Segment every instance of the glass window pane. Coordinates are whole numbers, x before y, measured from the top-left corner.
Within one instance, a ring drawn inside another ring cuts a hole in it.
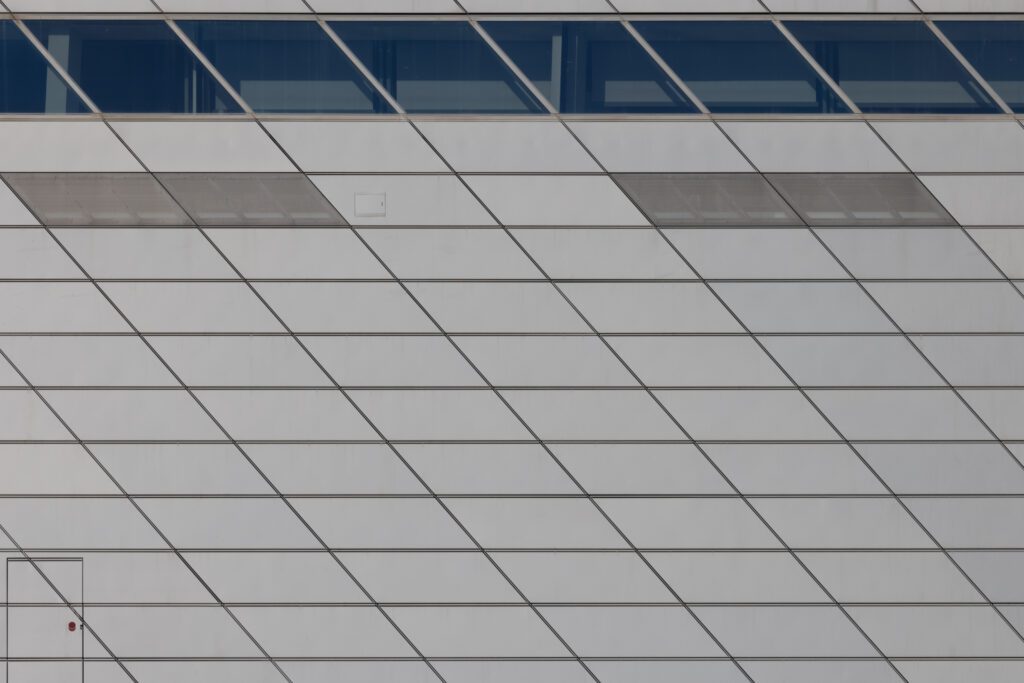
[[[957,48],[1014,111],[1024,113],[1024,21],[949,21],[938,23],[939,28],[954,44]]]
[[[238,106],[163,21],[62,20],[58,21],[29,21],[25,23],[102,111],[124,113],[216,113],[241,111]]]
[[[891,173],[885,174],[865,173],[849,174],[824,173],[820,174],[770,174],[766,176],[809,225],[880,225],[887,226],[920,225],[937,226],[955,224],[953,220],[913,174],[905,173]]]
[[[998,111],[997,107],[931,31],[921,21],[790,21],[785,25],[855,103],[865,112],[956,113],[982,113]]]
[[[179,25],[215,67],[255,111],[295,113],[359,113],[390,112],[391,108],[358,71],[318,24],[304,21],[180,21]]]
[[[331,26],[364,64],[408,112],[423,113],[541,113],[542,107],[524,86],[468,23],[459,21],[430,21],[422,22],[400,21],[353,21],[349,22],[331,22]]]
[[[716,174],[619,174],[614,178],[657,226],[690,225],[802,225],[799,219],[765,180],[756,173]]]
[[[0,113],[83,113],[89,111],[81,100],[49,65],[41,54],[11,21],[0,21]]]
[[[638,22],[634,25],[666,62],[712,112],[758,112],[811,113],[847,112],[848,108],[778,30],[768,21],[666,21],[662,22]]]
[[[486,30],[524,73],[561,113],[659,113],[696,112],[695,107],[619,22],[496,21],[483,24]]]

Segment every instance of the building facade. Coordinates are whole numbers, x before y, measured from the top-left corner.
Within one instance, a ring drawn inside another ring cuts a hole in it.
[[[1024,679],[1024,0],[3,0],[0,4],[0,591],[0,683],[744,683],[1016,683]]]

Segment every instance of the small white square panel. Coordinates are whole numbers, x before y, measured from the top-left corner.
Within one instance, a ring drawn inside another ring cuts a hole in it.
[[[363,218],[383,218],[387,216],[387,197],[386,193],[356,193],[354,200],[354,212],[356,217]]]
[[[451,175],[342,175],[319,175],[310,178],[350,224],[357,225],[441,225],[494,225],[494,220],[458,179]],[[367,200],[359,200],[362,195],[387,195],[385,215],[357,215],[357,203],[362,207]]]

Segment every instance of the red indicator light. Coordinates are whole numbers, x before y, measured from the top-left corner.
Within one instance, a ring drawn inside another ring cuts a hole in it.
[[[69,632],[75,632],[77,629],[77,623],[72,621],[68,623],[67,627]]]

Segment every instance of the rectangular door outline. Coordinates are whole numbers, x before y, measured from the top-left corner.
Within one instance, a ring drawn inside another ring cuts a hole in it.
[[[11,629],[10,616],[12,600],[11,591],[11,564],[35,564],[30,570],[38,574],[41,569],[45,579],[40,575],[39,580],[48,585],[51,591],[60,588],[54,580],[45,573],[46,565],[52,563],[75,563],[79,565],[78,576],[79,580],[78,595],[80,602],[71,601],[68,595],[62,593],[60,597],[64,602],[54,602],[55,607],[63,606],[77,623],[79,640],[80,682],[85,683],[85,660],[84,656],[85,642],[84,634],[85,628],[84,557],[46,557],[42,558],[8,557],[5,566],[5,662],[5,678],[7,683],[12,683],[10,670],[11,660]],[[69,603],[74,610],[67,608]],[[72,613],[77,611],[78,617]]]

